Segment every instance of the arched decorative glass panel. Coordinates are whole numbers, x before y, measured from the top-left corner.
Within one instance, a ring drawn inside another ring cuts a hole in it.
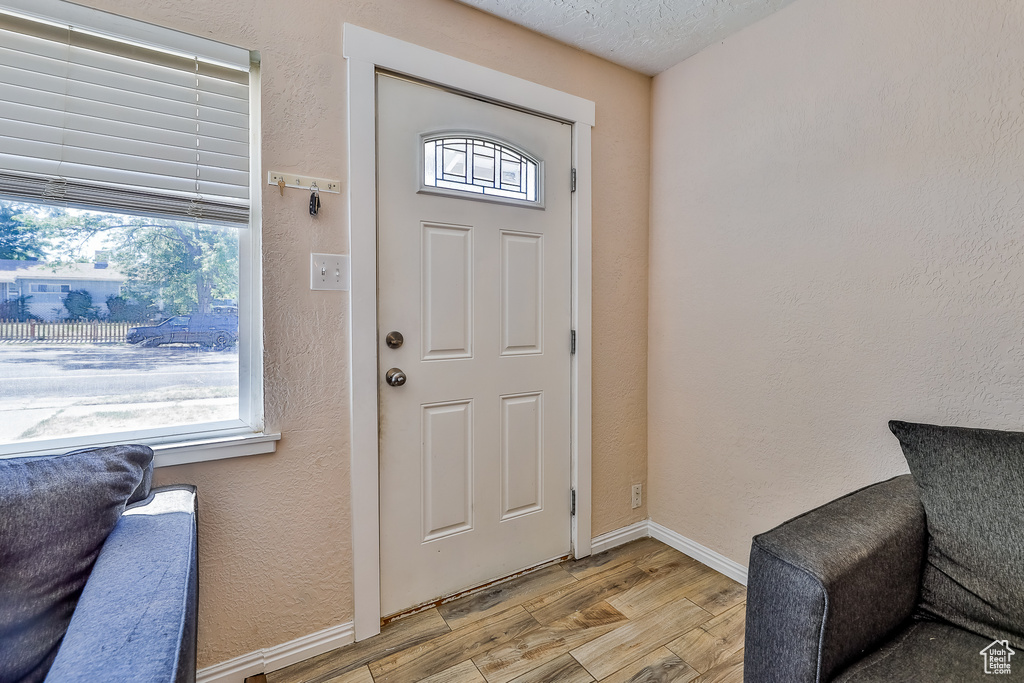
[[[534,203],[538,203],[538,162],[509,146],[493,140],[465,135],[453,134],[424,139],[424,186]]]

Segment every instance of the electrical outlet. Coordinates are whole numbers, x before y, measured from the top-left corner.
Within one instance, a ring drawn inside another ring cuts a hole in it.
[[[349,287],[349,255],[311,253],[311,263],[310,286],[312,290],[326,290],[347,291]]]
[[[640,507],[642,503],[642,484],[636,484],[632,486],[632,508],[634,509]]]

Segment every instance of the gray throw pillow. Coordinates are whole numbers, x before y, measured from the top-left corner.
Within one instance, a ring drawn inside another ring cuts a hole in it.
[[[147,446],[116,446],[79,451],[61,456],[0,460],[0,683],[36,683],[44,679],[54,659],[80,595],[104,541],[119,520],[126,503],[140,485],[154,455]]]
[[[924,505],[928,535],[928,552],[922,580],[920,607],[925,616],[937,618],[992,639],[1007,639],[1016,648],[1024,647],[1024,433],[928,425],[891,421],[888,426],[899,440]]]

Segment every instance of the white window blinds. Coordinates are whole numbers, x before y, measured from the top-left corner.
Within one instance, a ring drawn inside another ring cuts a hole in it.
[[[250,109],[248,52],[211,42],[212,59],[196,51],[205,41],[189,35],[183,42],[188,52],[144,42],[155,27],[119,18],[122,27],[138,23],[141,38],[105,35],[91,26],[63,25],[63,18],[43,19],[0,1],[0,194],[9,198],[59,204],[83,208],[234,225],[248,224],[250,200]],[[235,57],[235,64],[223,61],[224,50]]]

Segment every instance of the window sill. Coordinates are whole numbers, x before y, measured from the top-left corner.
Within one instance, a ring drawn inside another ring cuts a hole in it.
[[[275,452],[277,443],[282,436],[278,433],[252,433],[226,437],[156,444],[152,446],[155,453],[154,464],[157,468],[269,453]]]
[[[100,438],[91,441],[87,438],[70,438],[25,444],[11,444],[0,447],[0,458],[11,458],[52,455],[85,448],[92,448],[123,443],[139,443],[149,445],[155,452],[154,467],[164,467],[246,456],[273,453],[281,437],[279,433],[252,432],[250,428],[233,427],[205,433],[184,433],[159,435],[134,433],[124,433],[112,438]]]

